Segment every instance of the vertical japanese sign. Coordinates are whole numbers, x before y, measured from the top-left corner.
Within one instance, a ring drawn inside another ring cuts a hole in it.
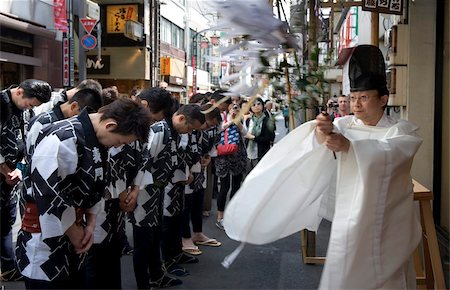
[[[362,6],[362,10],[387,14],[396,14],[400,15],[403,14],[403,5],[402,0],[363,0]]]
[[[53,6],[54,24],[56,29],[63,32],[68,32],[68,24],[66,10],[66,0],[53,0]]]
[[[107,33],[125,33],[125,24],[127,20],[131,20],[138,21],[138,5],[111,5],[107,6]]]
[[[69,39],[66,37],[64,37],[63,40],[63,86],[66,87],[70,86],[71,85],[70,80],[70,52]]]

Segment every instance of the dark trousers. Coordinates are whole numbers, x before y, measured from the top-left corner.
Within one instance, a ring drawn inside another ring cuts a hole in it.
[[[72,280],[58,281],[51,281],[37,280],[26,278],[25,281],[25,285],[26,289],[76,289],[80,287],[74,286],[77,282]]]
[[[230,188],[230,178],[231,180],[231,188],[230,199],[231,199],[240,187],[242,181],[243,175],[244,174],[239,174],[237,175],[232,175],[234,176],[228,175],[222,178],[220,178],[220,189],[219,194],[217,200],[217,210],[220,211],[224,211],[228,192]]]
[[[0,217],[1,218],[0,223],[0,263],[1,273],[6,272],[12,270],[16,267],[14,253],[12,243],[12,226],[16,219],[16,202],[10,199],[11,193],[12,188],[3,181],[0,181],[1,190],[1,194]]]
[[[181,229],[181,214],[179,214],[171,217],[163,216],[162,229],[162,240],[161,245],[162,255],[163,261],[168,262],[172,261],[173,258],[182,252]]]
[[[133,257],[133,265],[138,289],[150,289],[149,280],[155,281],[158,280],[163,275],[160,249],[161,239],[161,226],[149,227],[141,227],[133,225],[134,250]]]
[[[210,211],[212,208],[212,199],[217,197],[218,193],[218,178],[216,174],[215,173],[215,157],[212,157],[209,165],[206,169],[207,177],[207,187],[204,193],[203,210],[206,211]]]
[[[84,270],[84,289],[122,289],[121,274],[121,249],[122,249],[119,238],[116,236],[109,242],[104,241],[102,244],[94,244],[89,251],[86,266]]]
[[[192,229],[194,233],[198,233],[202,232],[202,214],[204,194],[205,190],[203,189],[199,189],[201,190],[195,191],[191,194],[185,194],[185,206],[182,215],[182,226],[181,233],[183,238],[191,238],[191,229],[190,224],[192,221]]]

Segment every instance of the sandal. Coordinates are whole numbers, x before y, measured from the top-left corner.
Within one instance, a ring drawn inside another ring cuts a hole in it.
[[[183,247],[182,250],[187,253],[195,256],[197,255],[201,255],[202,253],[202,251],[196,246],[192,247]]]
[[[215,247],[217,247],[221,246],[221,243],[216,240],[217,239],[210,238],[204,241],[194,241],[194,244],[199,245]]]

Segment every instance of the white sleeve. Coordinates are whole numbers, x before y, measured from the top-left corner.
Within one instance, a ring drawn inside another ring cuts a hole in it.
[[[41,227],[41,231],[44,238],[59,236],[63,235],[68,228],[75,222],[76,218],[75,208],[68,205],[61,195],[59,186],[59,182],[67,176],[76,172],[78,162],[75,137],[62,141],[55,135],[46,136],[36,147],[32,157],[31,166],[32,174],[31,181],[33,184],[33,194],[40,212],[44,212],[39,217]]]

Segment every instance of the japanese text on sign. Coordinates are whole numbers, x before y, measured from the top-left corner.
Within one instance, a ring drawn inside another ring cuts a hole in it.
[[[131,20],[138,21],[138,5],[108,5],[107,8],[107,33],[124,33],[125,29],[125,24],[127,20]]]
[[[403,9],[402,0],[363,0],[362,10],[381,13],[388,14],[397,14],[401,15],[403,11],[401,10]]]

